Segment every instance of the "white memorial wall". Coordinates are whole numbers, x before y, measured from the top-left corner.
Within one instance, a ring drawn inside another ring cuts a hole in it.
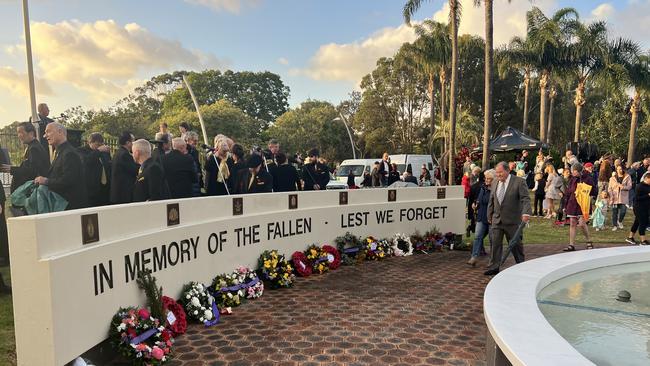
[[[240,264],[256,269],[258,256],[266,249],[277,249],[288,258],[297,250],[304,250],[310,244],[326,244],[349,231],[358,236],[390,237],[397,233],[412,234],[417,230],[423,233],[435,226],[442,232],[463,233],[465,228],[465,203],[462,186],[444,187],[281,193],[184,199],[103,207],[8,219],[17,357],[19,365],[63,365],[107,338],[109,321],[119,307],[143,304],[144,298],[134,281],[139,270],[151,269],[168,296],[178,297],[183,284],[194,280],[209,284],[215,275],[231,271]]]

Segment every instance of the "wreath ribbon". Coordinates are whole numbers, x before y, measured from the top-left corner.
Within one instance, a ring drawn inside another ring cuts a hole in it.
[[[226,292],[238,291],[242,289],[246,289],[255,285],[259,282],[259,278],[256,277],[256,278],[249,282],[242,284],[235,285],[228,287],[224,287],[215,293],[218,294]]]
[[[216,302],[213,298],[211,309],[212,307],[213,319],[211,320],[206,320],[204,323],[206,327],[209,327],[217,324],[220,320],[220,313],[216,304]]]
[[[159,332],[157,328],[153,328],[146,331],[140,335],[134,338],[130,341],[130,344],[139,344],[145,341],[154,335]]]
[[[344,253],[349,254],[355,253],[359,251],[360,249],[360,247],[350,247],[352,248],[343,249]]]

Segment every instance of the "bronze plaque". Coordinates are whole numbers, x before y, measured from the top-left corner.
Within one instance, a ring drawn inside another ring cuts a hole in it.
[[[445,199],[446,197],[446,188],[437,188],[437,199]]]
[[[392,189],[390,190],[388,190],[388,202],[395,202],[396,200],[396,190]]]
[[[233,198],[233,215],[237,216],[239,215],[243,215],[243,198],[241,197],[237,197]]]
[[[81,215],[82,238],[82,242],[84,245],[97,242],[99,241],[98,213],[94,213],[94,214]]]
[[[288,195],[288,204],[289,210],[297,209],[298,207],[298,195],[296,194],[292,194]]]
[[[180,215],[179,206],[178,202],[173,204],[168,204],[167,207],[167,224],[168,226],[172,226],[179,225],[180,223]]]
[[[348,192],[339,192],[339,205],[347,205],[348,203]]]

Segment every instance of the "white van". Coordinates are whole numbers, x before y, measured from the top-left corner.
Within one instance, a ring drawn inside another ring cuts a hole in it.
[[[402,174],[406,171],[409,165],[412,166],[410,170],[415,177],[419,176],[422,165],[425,165],[429,171],[433,173],[433,171],[436,166],[433,161],[432,157],[428,155],[400,154],[398,155],[390,155],[390,159],[391,163],[397,164],[398,171]]]
[[[372,170],[375,162],[381,161],[381,157],[376,159],[350,159],[344,160],[336,170],[336,175],[332,181],[327,185],[326,189],[347,189],[347,179],[350,172],[352,171],[355,177],[355,185],[360,186],[363,180],[364,171],[370,173]]]

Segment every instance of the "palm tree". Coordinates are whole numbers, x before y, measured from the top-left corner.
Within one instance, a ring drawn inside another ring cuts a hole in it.
[[[514,37],[511,40],[507,48],[498,53],[497,63],[500,75],[504,77],[510,68],[518,68],[523,75],[524,95],[524,106],[522,132],[527,134],[528,123],[530,86],[531,78],[535,65],[535,56],[532,50],[531,44],[528,38]]]
[[[434,96],[435,92],[434,88],[435,74],[439,75],[441,87],[440,91],[441,101],[441,126],[444,122],[445,115],[444,111],[446,76],[451,56],[451,42],[449,38],[449,31],[447,25],[431,20],[426,20],[421,24],[415,25],[415,31],[419,38],[413,44],[413,50],[418,64],[428,77],[428,91],[430,99],[430,111],[431,125],[430,129],[431,137],[431,142],[433,142],[435,133],[434,105]]]
[[[572,8],[562,8],[555,13],[552,18],[547,18],[539,8],[533,7],[527,14],[527,37],[530,41],[531,49],[535,58],[534,63],[539,75],[540,97],[540,141],[547,142],[546,132],[548,91],[547,88],[551,73],[554,69],[565,67],[566,61],[564,60],[566,43],[570,37],[570,31],[578,17],[577,11]]]
[[[638,56],[633,62],[626,65],[627,83],[634,88],[634,94],[630,108],[631,118],[630,133],[628,149],[627,160],[630,163],[634,161],[636,144],[636,132],[638,124],[638,115],[641,107],[641,103],[647,96],[650,91],[650,56],[647,54]]]
[[[458,28],[460,20],[461,10],[460,0],[448,0],[450,8],[449,20],[450,18],[451,47],[452,51],[451,62],[450,100],[449,122],[450,120],[449,133],[449,153],[448,184],[451,185],[455,184],[454,159],[455,145],[456,123],[458,83]],[[425,0],[408,0],[403,9],[403,16],[407,24],[410,24],[411,18],[420,7]]]

